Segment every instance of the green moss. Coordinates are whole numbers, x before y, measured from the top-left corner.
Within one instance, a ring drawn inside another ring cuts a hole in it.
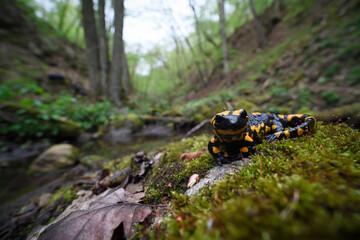
[[[62,187],[59,189],[54,193],[52,195],[50,199],[49,204],[50,204],[56,201],[61,198],[63,198],[63,200],[62,201],[70,203],[75,199],[77,198],[75,185],[71,185],[70,187]]]
[[[194,174],[204,175],[207,170],[215,166],[215,162],[209,153],[190,161],[181,161],[179,156],[183,153],[187,153],[199,151],[205,149],[209,140],[209,137],[203,135],[198,137],[185,139],[181,140],[182,141],[172,143],[165,147],[164,155],[160,161],[158,166],[153,169],[149,178],[149,180],[146,184],[148,188],[146,199],[151,202],[156,202],[165,197],[171,197],[173,192],[184,192],[186,189],[187,182],[190,176]]]
[[[325,125],[318,124],[316,131],[309,136],[304,136],[296,140],[290,139],[276,142],[271,144],[263,143],[257,146],[257,154],[252,157],[253,163],[247,166],[238,173],[212,187],[204,188],[201,194],[190,198],[177,193],[172,205],[173,210],[177,217],[172,217],[166,220],[165,225],[166,230],[162,234],[165,239],[256,239],[264,238],[269,239],[348,239],[360,235],[360,193],[359,189],[360,173],[359,161],[360,157],[360,135],[358,130],[351,129],[345,125]]]
[[[340,98],[340,95],[338,93],[331,91],[326,91],[322,93],[322,96],[325,98],[326,102],[330,104],[338,102]]]
[[[129,154],[131,155],[127,155],[121,158],[120,158],[105,162],[103,166],[103,168],[106,168],[110,170],[110,173],[114,173],[118,171],[123,170],[130,167],[131,161],[132,156],[133,158],[133,154]]]
[[[352,68],[351,68],[345,79],[350,82],[350,83],[354,85],[360,83],[360,66],[356,66]]]

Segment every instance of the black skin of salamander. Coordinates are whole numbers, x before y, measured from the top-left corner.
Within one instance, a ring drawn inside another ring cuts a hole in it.
[[[284,138],[291,137],[291,138],[298,137],[304,133],[308,133],[313,127],[316,121],[314,117],[306,114],[300,114],[280,115],[269,113],[255,113],[249,114],[243,109],[238,110],[227,110],[214,116],[211,122],[214,129],[215,135],[208,145],[208,149],[220,165],[244,158],[254,153],[256,149],[255,144],[260,143],[265,137],[268,143],[277,139],[279,140]],[[291,128],[289,129],[285,131],[285,128]],[[220,148],[226,150],[224,151],[220,150]]]

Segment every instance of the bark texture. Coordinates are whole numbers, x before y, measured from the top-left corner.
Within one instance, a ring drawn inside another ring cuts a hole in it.
[[[114,3],[115,18],[114,23],[115,30],[113,44],[113,57],[111,66],[110,83],[110,96],[113,101],[119,105],[125,97],[125,93],[129,91],[129,78],[128,80],[129,72],[127,67],[127,63],[124,49],[123,34],[124,9],[124,0],[115,0]]]
[[[231,86],[231,80],[229,70],[228,55],[228,51],[226,38],[225,25],[224,3],[224,0],[218,0],[219,10],[220,27],[222,40],[223,56],[223,61],[224,73],[226,80],[228,88],[229,87]]]
[[[107,86],[109,60],[108,53],[108,39],[106,34],[105,17],[105,0],[99,0],[98,14],[99,22],[99,50],[100,72],[100,80],[102,92],[104,95],[108,95]]]
[[[88,70],[90,81],[90,85],[91,91],[93,95],[98,95],[99,71],[98,42],[98,38],[96,28],[94,12],[93,5],[93,0],[81,0],[82,6],[82,12],[83,24],[85,36],[86,49],[87,61]]]
[[[257,15],[253,1],[254,0],[249,0],[250,6],[251,11],[253,16],[256,30],[259,37],[260,43],[260,45],[262,49],[266,48],[267,44],[267,40],[265,35],[261,24],[257,17]]]

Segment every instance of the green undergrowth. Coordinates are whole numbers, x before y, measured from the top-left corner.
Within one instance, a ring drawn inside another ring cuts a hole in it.
[[[212,187],[205,187],[199,195],[194,197],[185,196],[178,192],[168,196],[177,197],[172,201],[173,217],[168,218],[160,232],[153,232],[154,236],[162,236],[166,239],[337,239],[349,239],[360,235],[360,169],[359,165],[360,153],[360,135],[358,130],[352,129],[345,125],[323,125],[319,123],[316,131],[309,136],[275,142],[271,144],[263,143],[257,146],[257,154],[252,157],[253,163],[246,166],[239,173],[219,182]],[[154,174],[162,175],[165,179],[174,179],[166,176],[167,171],[172,171],[171,176],[177,176],[183,169],[180,164],[176,162],[175,150],[161,162],[166,166],[170,161],[174,161],[173,168],[155,170]],[[164,191],[169,181],[165,181],[155,186]],[[200,144],[205,144],[205,139],[196,139]]]
[[[171,192],[175,191],[180,192],[184,192],[187,188],[188,179],[194,174],[198,174],[202,176],[210,169],[215,166],[215,162],[211,155],[208,153],[193,160],[180,160],[180,154],[195,152],[205,149],[209,140],[208,136],[203,135],[193,138],[184,139],[178,142],[171,143],[165,147],[163,155],[158,165],[152,169],[149,179],[146,184],[148,188],[146,197],[148,202],[158,202],[164,199],[172,196]]]

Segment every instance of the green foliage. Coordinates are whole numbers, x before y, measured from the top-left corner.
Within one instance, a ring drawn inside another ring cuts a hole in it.
[[[45,95],[44,90],[40,87],[37,85],[36,81],[31,79],[21,80],[14,79],[14,80],[9,81],[5,82],[0,85],[0,100],[8,100],[13,99],[19,96],[22,96],[28,94]]]
[[[284,97],[288,95],[288,90],[284,87],[274,87],[276,88],[272,88],[271,91],[271,95],[275,97]]]
[[[235,93],[231,91],[226,90],[222,90],[219,95],[220,95],[221,100],[225,101],[229,101],[229,102],[233,101],[234,97],[235,97]]]
[[[348,59],[349,58],[358,55],[360,51],[360,44],[359,42],[355,42],[357,43],[345,47],[340,51],[339,56],[344,59]]]
[[[331,91],[326,91],[322,93],[322,95],[325,99],[328,104],[329,102],[329,104],[338,102],[340,98],[340,95],[338,93]]]
[[[360,81],[360,66],[356,66],[352,68],[351,68],[345,79],[350,82],[350,83],[354,85],[359,83]]]
[[[303,13],[311,7],[315,2],[315,0],[286,0],[284,2],[286,6],[289,10],[288,14],[285,16],[285,20],[288,19],[297,17]]]
[[[325,126],[319,125],[311,137],[301,137],[294,141],[289,139],[270,144],[264,143],[257,146],[258,154],[252,157],[253,163],[245,166],[241,171],[212,187],[205,187],[200,195],[191,198],[177,193],[172,205],[172,209],[176,216],[168,218],[165,223],[165,231],[160,234],[165,239],[295,239],[349,239],[359,235],[360,224],[359,220],[360,204],[358,185],[360,178],[359,156],[360,150],[359,144],[360,136],[358,130],[353,130],[345,125]]]
[[[55,99],[44,93],[43,89],[37,85],[35,81],[27,80],[13,81],[6,82],[0,86],[0,100],[18,100],[20,105],[14,104],[13,108],[18,110],[12,113],[15,117],[14,121],[0,122],[0,134],[15,134],[21,137],[32,137],[57,136],[62,126],[57,121],[63,119],[69,119],[80,124],[83,129],[90,130],[96,130],[97,127],[115,117],[115,112],[113,107],[109,101],[96,102],[90,104],[77,99],[66,93],[62,93]]]
[[[335,75],[340,72],[341,66],[338,64],[334,64],[332,65],[331,65],[326,69],[324,74],[326,78],[327,77],[331,77]]]

